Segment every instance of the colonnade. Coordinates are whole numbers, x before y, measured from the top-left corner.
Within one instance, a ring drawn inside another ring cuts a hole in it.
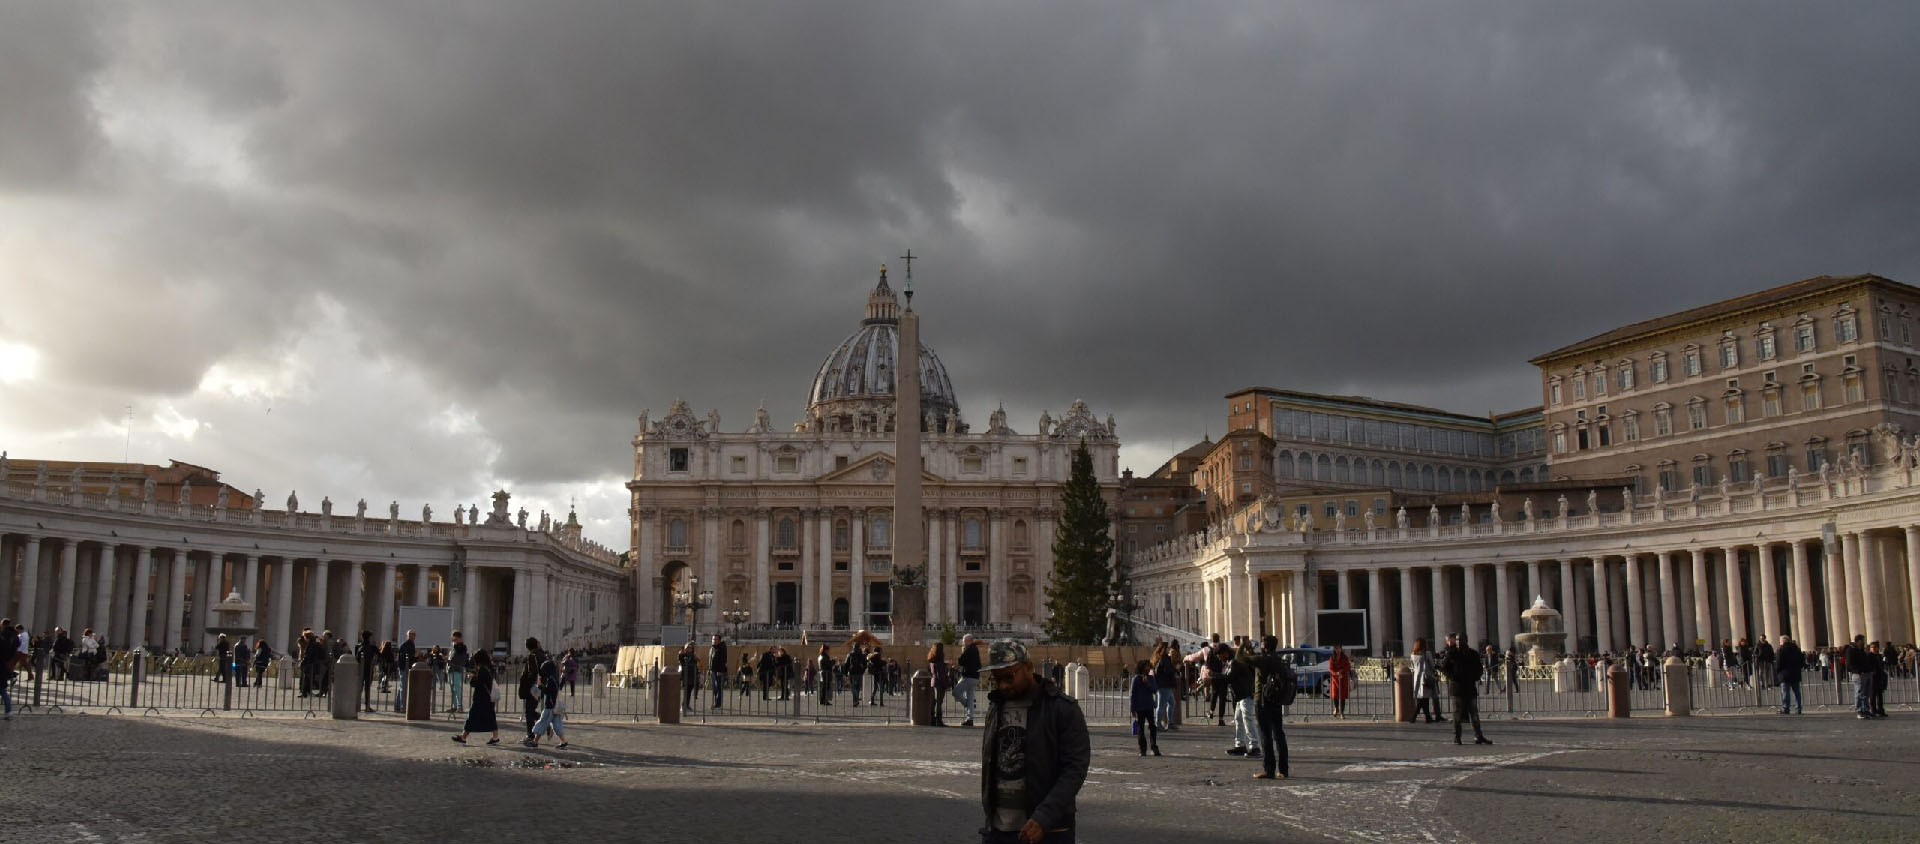
[[[1691,649],[1707,644],[1791,635],[1804,644],[1841,644],[1860,633],[1875,641],[1912,642],[1920,631],[1920,525],[1839,533],[1829,541],[1817,536],[1602,552],[1542,558],[1398,566],[1341,558],[1366,556],[1361,552],[1316,554],[1313,564],[1295,569],[1261,570],[1258,561],[1202,578],[1198,585],[1200,633],[1274,633],[1294,642],[1314,642],[1314,610],[1367,609],[1372,652],[1404,654],[1415,637],[1436,641],[1451,633],[1509,648],[1522,628],[1521,613],[1538,598],[1562,614],[1571,650],[1612,653],[1629,646]],[[1163,597],[1147,596],[1147,614],[1184,628],[1183,612],[1193,596],[1176,584]]]

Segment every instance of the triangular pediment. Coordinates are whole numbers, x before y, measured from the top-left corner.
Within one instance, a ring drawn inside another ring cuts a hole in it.
[[[818,479],[818,483],[881,483],[892,484],[897,466],[891,454],[876,453],[849,463],[847,467],[835,470]],[[945,483],[944,479],[922,469],[922,483]]]

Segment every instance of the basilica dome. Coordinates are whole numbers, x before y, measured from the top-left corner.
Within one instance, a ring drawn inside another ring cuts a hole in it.
[[[809,394],[808,415],[830,430],[885,430],[893,407],[898,339],[899,305],[882,268],[879,282],[868,298],[866,315],[859,328],[836,347],[819,368]],[[946,369],[934,353],[922,343],[919,350],[922,409],[929,429],[940,430],[951,416],[957,422],[958,405]]]

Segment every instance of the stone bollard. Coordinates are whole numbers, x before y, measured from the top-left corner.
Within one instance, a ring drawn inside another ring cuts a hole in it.
[[[1666,711],[1667,716],[1688,716],[1691,712],[1691,686],[1690,682],[1691,668],[1684,660],[1677,656],[1668,658],[1663,665]]]
[[[284,654],[277,661],[278,672],[277,683],[279,689],[291,689],[295,687],[297,676],[297,667],[292,657]]]
[[[912,726],[925,727],[932,726],[933,699],[932,676],[925,668],[911,674],[909,692],[909,704],[910,722]]]
[[[404,676],[406,707],[405,705],[406,721],[422,721],[431,720],[433,713],[433,691],[435,684],[434,673],[423,658],[417,660]]]
[[[658,724],[678,724],[681,720],[682,679],[678,666],[670,666],[659,673],[656,683],[656,713]]]
[[[341,656],[334,667],[335,682],[331,686],[330,701],[331,717],[337,720],[357,720],[359,713],[359,686],[357,682],[359,667],[357,658],[350,652]]]
[[[1077,700],[1085,699],[1090,689],[1091,679],[1091,671],[1087,666],[1076,663],[1072,663],[1067,666],[1065,674],[1066,682],[1069,695]]]
[[[1394,693],[1394,717],[1398,723],[1414,723],[1416,706],[1413,691],[1413,678],[1409,667],[1403,663],[1393,673]]]
[[[1577,669],[1574,658],[1564,657],[1554,664],[1553,676],[1554,682],[1554,692],[1558,694],[1574,692],[1578,689]]]
[[[1612,718],[1630,718],[1630,705],[1631,683],[1624,665],[1615,662],[1610,668],[1607,674],[1608,686],[1608,715]]]
[[[608,695],[606,691],[608,673],[605,664],[596,664],[592,671],[592,691],[591,696],[595,698],[604,698]]]

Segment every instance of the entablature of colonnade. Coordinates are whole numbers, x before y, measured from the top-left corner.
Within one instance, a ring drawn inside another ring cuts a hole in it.
[[[482,565],[534,565],[534,561],[601,578],[625,576],[624,568],[571,547],[559,537],[515,527],[410,522],[397,531],[386,521],[327,518],[324,523],[298,517],[287,520],[284,513],[269,510],[256,522],[249,511],[227,510],[226,519],[184,516],[174,512],[156,512],[75,505],[60,497],[42,501],[31,498],[0,497],[0,532],[76,542],[201,551],[294,559],[360,560],[412,565],[445,565],[459,549]],[[378,530],[359,529],[378,524]]]
[[[1243,557],[1251,571],[1299,571],[1310,559],[1315,568],[1391,568],[1609,556],[1701,548],[1740,547],[1819,538],[1830,523],[1838,535],[1920,525],[1920,469],[1898,466],[1837,478],[1827,485],[1814,481],[1791,488],[1784,482],[1727,485],[1706,496],[1639,502],[1617,511],[1494,523],[1306,532],[1276,529],[1280,520],[1258,515],[1248,521],[1256,526],[1255,532],[1214,532],[1173,540],[1170,546],[1144,550],[1133,559],[1130,575],[1136,584],[1175,578],[1227,575],[1226,561]]]

